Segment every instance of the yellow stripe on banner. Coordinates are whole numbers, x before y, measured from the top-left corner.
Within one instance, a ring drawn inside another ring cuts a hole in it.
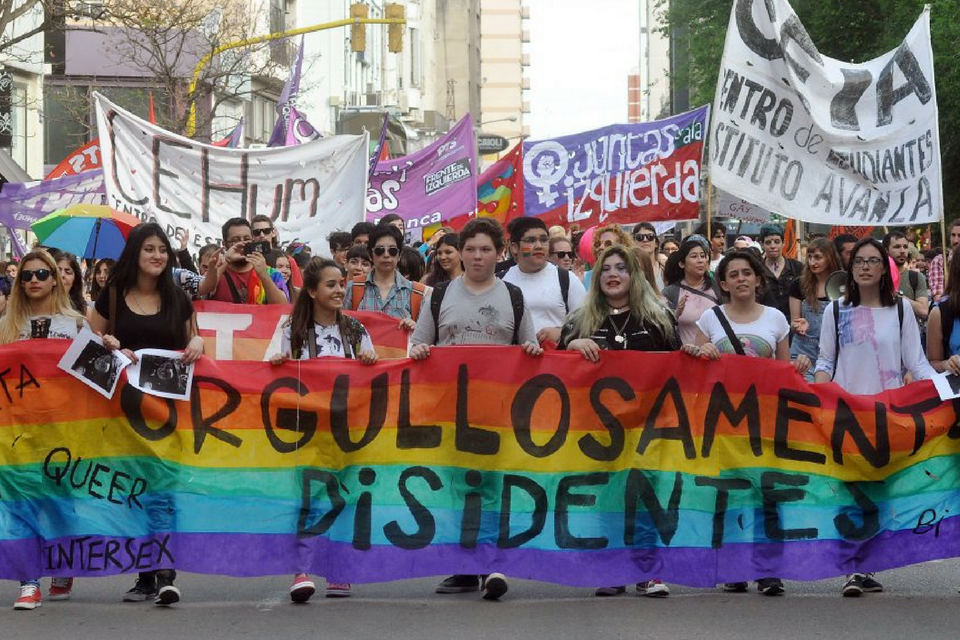
[[[877,470],[859,454],[844,453],[843,466],[836,463],[830,449],[791,442],[791,448],[825,456],[825,465],[777,456],[773,441],[762,440],[762,456],[755,456],[746,436],[717,435],[708,459],[702,459],[702,438],[693,438],[694,459],[688,459],[681,441],[657,439],[650,442],[642,456],[636,453],[642,435],[639,429],[627,433],[623,453],[613,461],[599,462],[587,457],[578,445],[585,432],[571,432],[555,452],[539,457],[530,454],[530,446],[522,447],[512,430],[481,427],[499,435],[499,452],[493,456],[464,453],[455,448],[455,427],[450,424],[441,425],[441,446],[427,449],[397,449],[397,429],[386,427],[356,454],[344,454],[329,431],[317,431],[307,445],[287,454],[274,449],[265,430],[242,429],[201,432],[202,442],[191,429],[180,428],[168,436],[152,442],[137,434],[124,419],[102,419],[19,428],[10,440],[15,442],[4,457],[7,464],[41,464],[52,449],[65,446],[74,458],[156,456],[187,465],[212,468],[279,468],[300,465],[337,469],[362,463],[368,465],[417,465],[456,466],[486,470],[575,473],[636,468],[710,476],[718,475],[721,469],[767,467],[792,472],[832,476],[842,480],[876,481],[933,457],[960,453],[960,441],[939,437],[935,446],[928,443],[914,456],[892,455],[891,463]],[[291,430],[275,430],[275,437],[283,443],[294,443],[303,435]],[[533,434],[534,445],[544,447],[549,440],[549,434]],[[595,431],[596,441],[602,445],[610,443],[607,431]],[[363,432],[351,432],[354,443],[361,440]],[[0,438],[6,439],[8,430],[0,430]],[[240,442],[237,448],[226,441]]]

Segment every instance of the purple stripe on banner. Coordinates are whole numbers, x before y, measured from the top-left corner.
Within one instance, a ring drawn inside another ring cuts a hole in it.
[[[510,576],[581,587],[631,583],[650,578],[696,587],[711,587],[717,584],[769,576],[798,580],[817,580],[854,572],[880,571],[931,560],[960,556],[960,519],[953,517],[921,535],[911,530],[888,532],[861,543],[841,540],[792,541],[781,544],[728,544],[720,550],[693,548],[664,548],[652,550],[548,551],[525,549],[499,549],[489,546],[468,550],[452,545],[437,545],[415,550],[381,546],[364,551],[322,538],[298,538],[293,534],[158,534],[144,538],[106,539],[100,536],[48,541],[42,546],[35,540],[0,540],[0,579],[26,579],[41,576],[99,576],[170,567],[191,572],[242,577],[307,572],[338,581],[358,583],[379,582],[453,573],[478,574],[499,570]]]

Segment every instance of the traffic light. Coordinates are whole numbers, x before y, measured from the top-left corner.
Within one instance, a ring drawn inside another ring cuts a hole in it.
[[[366,24],[354,22],[351,26],[351,51],[359,53],[365,52],[365,34]],[[351,19],[364,19],[368,18],[368,6],[363,3],[355,3],[350,6],[350,15]]]
[[[388,50],[394,53],[398,53],[402,51],[402,43],[405,24],[388,24]],[[392,3],[385,4],[385,17],[389,19],[405,19],[405,6],[400,4]]]

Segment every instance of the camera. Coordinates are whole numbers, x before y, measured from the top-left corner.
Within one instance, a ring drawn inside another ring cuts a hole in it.
[[[243,255],[250,255],[251,253],[258,252],[265,255],[271,251],[271,244],[267,241],[256,241],[252,242],[248,242],[243,249]]]

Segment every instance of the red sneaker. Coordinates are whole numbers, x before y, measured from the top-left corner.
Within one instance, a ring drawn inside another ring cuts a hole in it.
[[[295,575],[293,584],[290,589],[290,596],[292,601],[296,603],[306,603],[315,592],[315,584],[310,579],[307,574],[301,573]]]
[[[350,597],[351,593],[351,585],[348,583],[332,583],[328,582],[326,586],[325,595],[328,598],[341,598]]]
[[[53,578],[48,593],[48,598],[51,600],[66,600],[70,598],[72,593],[72,588],[74,579],[72,578]]]
[[[21,585],[19,598],[14,602],[14,610],[32,610],[42,605],[42,594],[40,588],[35,584]]]

